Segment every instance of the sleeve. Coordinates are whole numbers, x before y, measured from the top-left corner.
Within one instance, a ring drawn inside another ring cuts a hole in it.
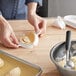
[[[0,10],[0,15],[2,15],[1,11]]]
[[[33,2],[37,2],[39,6],[42,6],[42,0],[26,0],[25,4],[27,5],[28,3]]]

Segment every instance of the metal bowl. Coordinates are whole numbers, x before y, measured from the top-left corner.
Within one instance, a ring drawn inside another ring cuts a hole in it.
[[[61,66],[57,63],[58,61],[56,59],[57,57],[61,59],[65,57],[65,53],[66,51],[65,46],[65,42],[62,42],[57,44],[51,49],[50,53],[50,57],[52,61],[56,66],[62,76],[76,76],[76,70],[68,69],[65,68]],[[76,55],[76,51],[75,53],[76,49],[76,48],[72,46],[74,45],[75,46],[76,45],[76,41],[72,41],[72,43],[70,51],[71,56]]]

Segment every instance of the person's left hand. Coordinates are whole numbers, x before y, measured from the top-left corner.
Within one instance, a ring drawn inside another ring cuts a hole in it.
[[[19,46],[18,45],[19,43],[17,39],[13,30],[11,26],[6,19],[2,16],[0,16],[0,42],[5,46],[11,48],[18,48]]]
[[[41,35],[45,34],[46,30],[46,20],[43,18],[39,16],[35,13],[33,14],[28,15],[28,21],[29,21],[31,25],[33,25],[36,33],[40,36],[43,36]]]

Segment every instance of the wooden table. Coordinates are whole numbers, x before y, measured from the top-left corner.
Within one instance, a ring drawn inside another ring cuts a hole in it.
[[[69,27],[65,27],[67,28],[64,30],[62,30],[58,28],[52,27],[52,25],[53,21],[55,20],[50,18],[45,20],[47,20],[47,30],[45,35],[41,38],[40,37],[39,44],[38,46],[31,49],[26,49],[22,48],[14,49],[6,48],[0,44],[0,49],[5,51],[13,55],[21,58],[28,61],[38,65],[41,66],[42,70],[43,68],[43,72],[41,76],[60,76],[60,73],[59,75],[58,71],[55,66],[50,59],[50,54],[49,56],[51,48],[56,44],[60,42],[65,40],[65,34],[66,30],[72,30],[72,39],[75,40],[76,40],[76,30]],[[29,21],[21,20],[11,20],[13,21],[9,21],[9,22],[12,26],[15,32],[17,37],[19,38],[21,34],[26,32],[27,31],[32,31],[34,30],[32,26],[27,22]]]

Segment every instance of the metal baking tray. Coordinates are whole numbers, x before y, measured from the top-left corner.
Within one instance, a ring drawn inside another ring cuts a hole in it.
[[[31,63],[27,61],[21,59],[17,57],[7,53],[1,50],[0,51],[0,58],[2,58],[3,59],[5,64],[4,65],[1,69],[0,67],[0,76],[5,76],[6,73],[12,69],[16,67],[20,67],[21,69],[21,76],[40,76],[42,72],[42,69],[37,65]]]

